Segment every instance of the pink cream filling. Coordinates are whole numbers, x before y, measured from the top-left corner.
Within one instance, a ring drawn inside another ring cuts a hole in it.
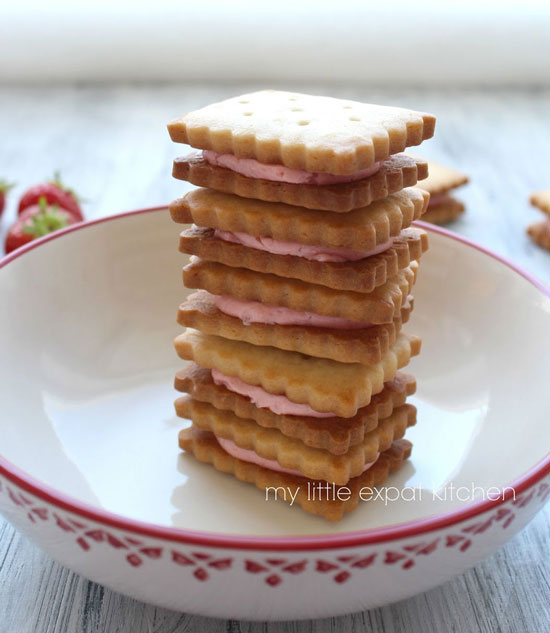
[[[434,207],[440,205],[445,202],[448,198],[449,197],[447,192],[442,192],[444,193],[432,194],[430,197],[429,203],[428,207]]]
[[[253,301],[243,301],[227,295],[215,296],[215,305],[223,313],[240,319],[245,326],[254,323],[307,326],[335,329],[363,329],[373,326],[368,322],[358,322],[338,317],[325,316],[310,312],[303,312],[280,306],[272,306]]]
[[[246,462],[252,463],[261,467],[278,472],[304,477],[303,473],[297,470],[283,467],[275,460],[268,459],[258,455],[255,451],[238,447],[232,440],[216,437],[219,444],[227,453],[236,458]],[[380,453],[377,453],[375,460],[363,466],[362,473],[371,467],[379,457]]]
[[[298,256],[309,260],[323,262],[339,262],[356,261],[382,253],[391,247],[395,238],[391,238],[386,242],[377,246],[373,250],[362,251],[301,244],[276,240],[269,237],[256,237],[243,232],[234,232],[215,229],[215,237],[230,242],[241,244],[255,249],[264,251],[274,254]]]
[[[372,167],[358,171],[350,175],[340,175],[316,172],[309,172],[305,170],[290,168],[282,165],[262,163],[254,159],[240,158],[231,154],[222,154],[209,150],[203,150],[202,155],[209,164],[229,169],[250,178],[297,184],[328,185],[352,182],[366,178],[375,174],[380,168],[380,162],[375,163]]]
[[[336,414],[329,412],[328,413],[316,411],[307,405],[292,402],[283,395],[270,394],[262,388],[258,386],[248,384],[236,377],[226,375],[214,368],[211,371],[212,378],[215,384],[224,386],[229,390],[249,398],[258,408],[266,408],[279,415],[288,415],[305,416],[319,418],[326,418],[335,417]]]

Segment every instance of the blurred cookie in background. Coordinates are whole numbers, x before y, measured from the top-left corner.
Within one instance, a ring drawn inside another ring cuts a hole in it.
[[[545,249],[550,251],[550,189],[537,192],[531,195],[530,200],[531,204],[542,211],[547,214],[546,219],[530,224],[527,229],[527,233],[535,244]]]
[[[464,204],[451,195],[455,189],[468,183],[469,179],[467,175],[452,168],[436,163],[432,161],[428,161],[428,168],[429,174],[427,179],[421,181],[418,186],[430,193],[430,201],[426,213],[422,216],[422,220],[436,224],[445,224],[456,220],[465,210]]]

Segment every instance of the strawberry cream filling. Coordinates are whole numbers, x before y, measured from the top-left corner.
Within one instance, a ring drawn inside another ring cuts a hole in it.
[[[307,326],[335,329],[362,329],[372,327],[370,322],[358,322],[338,317],[325,316],[310,312],[303,312],[280,306],[265,305],[259,302],[239,300],[231,296],[223,295],[215,297],[215,305],[223,313],[240,319],[245,326],[254,323]]]
[[[297,184],[328,185],[352,182],[366,178],[375,174],[380,168],[380,162],[375,163],[372,167],[358,171],[350,175],[340,175],[316,172],[309,172],[305,170],[291,168],[276,164],[266,164],[250,158],[240,158],[231,154],[222,154],[209,150],[202,150],[202,156],[209,164],[225,168],[250,178]]]
[[[283,467],[275,460],[262,457],[252,450],[239,447],[231,440],[225,438],[221,438],[216,436],[216,438],[221,447],[230,455],[242,461],[248,462],[270,470],[296,476],[305,477],[300,471]],[[381,453],[378,453],[374,461],[367,463],[363,466],[362,473],[369,469],[376,461]]]
[[[346,249],[303,244],[276,240],[269,237],[256,237],[243,232],[234,232],[215,229],[215,237],[230,242],[241,244],[256,249],[279,255],[290,255],[304,258],[309,260],[323,262],[339,262],[356,261],[382,253],[391,247],[395,238],[391,238],[386,242],[377,246],[373,249],[365,251],[357,251]]]
[[[316,411],[307,405],[292,402],[286,396],[272,394],[266,391],[261,387],[248,384],[236,377],[227,375],[214,368],[211,371],[212,378],[215,384],[224,386],[229,390],[249,398],[258,408],[266,408],[279,415],[288,415],[305,416],[319,418],[326,418],[335,417],[336,414],[330,412],[326,413]]]
[[[448,200],[450,195],[446,192],[441,192],[443,193],[432,194],[430,197],[429,203],[428,207],[434,207],[442,204]]]

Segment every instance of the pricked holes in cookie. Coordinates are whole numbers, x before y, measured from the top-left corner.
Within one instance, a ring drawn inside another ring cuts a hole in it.
[[[251,112],[245,112],[244,111],[243,116],[251,116],[254,114]]]
[[[354,122],[358,122],[362,120],[358,117],[351,116],[353,117],[349,117],[349,120]]]
[[[304,120],[302,120],[298,122],[299,127],[300,126],[304,126],[309,125],[310,121]]]
[[[343,109],[352,109],[353,106],[349,105],[345,105],[344,104]]]
[[[239,100],[238,103],[243,104],[247,104],[251,101],[244,99],[243,100]]]
[[[296,101],[296,98],[292,97],[288,98],[288,100],[292,102]]]
[[[298,108],[296,107],[291,109],[292,112],[303,112],[303,108]]]

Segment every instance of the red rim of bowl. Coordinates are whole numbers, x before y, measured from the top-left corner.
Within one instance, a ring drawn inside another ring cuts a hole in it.
[[[452,511],[424,519],[407,522],[388,527],[330,535],[317,535],[293,537],[258,537],[221,534],[187,530],[153,524],[122,516],[79,501],[35,479],[0,456],[0,474],[21,489],[49,503],[88,519],[119,529],[146,536],[178,542],[213,547],[254,550],[310,550],[329,549],[367,545],[411,537],[445,528],[491,510],[506,502],[530,488],[550,473],[550,453],[527,472],[506,486],[503,493],[495,499],[486,499]],[[97,224],[143,213],[165,210],[165,205],[130,211],[73,225],[34,241],[11,253],[0,260],[0,268],[43,244],[75,231],[81,230]],[[550,298],[550,288],[534,276],[520,268],[504,257],[457,234],[440,227],[422,222],[414,222],[420,227],[467,245],[497,260],[516,272]]]

